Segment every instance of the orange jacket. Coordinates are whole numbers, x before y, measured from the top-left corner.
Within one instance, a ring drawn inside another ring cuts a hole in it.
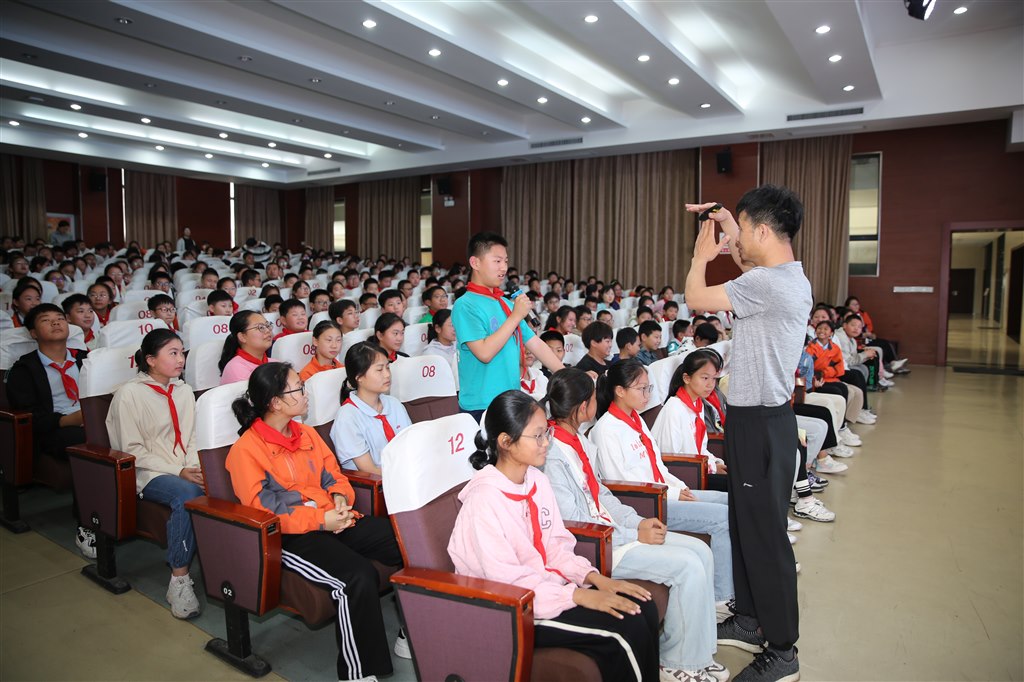
[[[330,365],[320,365],[315,355],[306,366],[300,371],[299,376],[302,381],[308,381],[310,377],[320,372],[335,369],[342,368],[344,365],[335,358]]]
[[[864,326],[864,329],[868,334],[874,334],[873,323],[869,315],[865,311],[861,310],[858,314],[861,318]]]
[[[845,373],[845,369],[842,352],[838,345],[830,342],[827,348],[822,346],[816,339],[805,348],[814,360],[814,370],[821,373],[823,379],[827,382],[836,382]]]
[[[298,450],[290,453],[285,447],[267,442],[253,428],[249,428],[231,448],[226,461],[226,466],[231,475],[233,489],[242,504],[266,510],[279,516],[283,533],[299,534],[322,529],[326,512],[335,508],[332,494],[343,494],[351,505],[355,496],[352,486],[341,472],[335,456],[312,427],[292,422],[301,428],[302,433]],[[311,500],[316,506],[306,506]]]

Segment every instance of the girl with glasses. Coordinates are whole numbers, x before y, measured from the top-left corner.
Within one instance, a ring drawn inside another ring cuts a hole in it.
[[[225,340],[221,358],[218,364],[221,374],[220,385],[247,380],[256,368],[274,360],[267,355],[273,341],[273,326],[258,312],[243,310],[232,316],[229,325],[229,333]]]

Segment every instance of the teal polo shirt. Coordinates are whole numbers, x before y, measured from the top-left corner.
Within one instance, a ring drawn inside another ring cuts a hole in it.
[[[485,410],[495,397],[506,390],[519,390],[520,353],[514,334],[489,363],[483,363],[468,349],[467,343],[483,339],[494,333],[508,317],[498,300],[474,293],[466,293],[458,298],[453,305],[452,318],[458,343],[459,362],[458,366],[460,390],[459,395],[459,406],[466,410]],[[524,344],[536,336],[524,321],[519,326]],[[505,298],[506,303],[511,310],[513,303]]]

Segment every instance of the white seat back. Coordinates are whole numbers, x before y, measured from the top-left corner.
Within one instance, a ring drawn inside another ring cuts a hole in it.
[[[230,316],[207,316],[193,319],[185,323],[182,333],[184,348],[188,350],[211,340],[218,339],[222,342],[229,334]]]
[[[619,328],[627,326],[630,318],[630,309],[621,306],[619,310],[611,310],[612,318],[613,322],[612,326],[615,328]]]
[[[427,338],[429,323],[421,323],[417,324],[409,324],[406,328],[403,342],[400,351],[412,356],[416,356],[421,354],[428,342]]]
[[[382,472],[386,505],[389,513],[393,514],[418,509],[458,484],[469,480],[475,473],[467,458],[475,450],[474,439],[480,428],[469,414],[458,414],[411,425],[401,430],[382,452]]]
[[[239,310],[249,310],[255,312],[262,312],[263,308],[264,308],[265,298],[252,298],[244,301],[239,304]]]
[[[282,332],[284,322],[279,313],[273,312],[275,313],[261,313],[266,320],[273,326],[272,334],[275,336]]]
[[[195,391],[204,391],[219,385],[221,377],[218,365],[223,349],[223,339],[214,339],[192,347],[186,360],[184,379]]]
[[[128,300],[115,306],[111,312],[110,321],[117,322],[153,319],[153,313],[148,309],[148,305],[146,301],[134,300]]]
[[[193,301],[183,308],[178,308],[178,315],[179,323],[186,326],[190,321],[203,318],[208,315],[208,305],[204,299],[203,301]]]
[[[311,331],[315,328],[318,323],[325,321],[330,321],[331,319],[328,311],[321,311],[311,316],[309,320],[308,326]]]
[[[659,348],[666,348],[672,338],[672,328],[673,322],[667,321],[659,323],[662,331],[661,342]]]
[[[313,339],[312,332],[307,331],[282,337],[274,342],[271,353],[272,357],[276,360],[290,363],[293,368],[297,372],[301,371],[314,355],[313,348]]]
[[[198,450],[209,450],[232,445],[239,438],[238,431],[240,426],[231,408],[231,404],[246,392],[248,385],[248,381],[241,381],[211,388],[196,399],[196,437]]]
[[[45,281],[41,281],[42,289],[42,294],[40,298],[42,303],[50,303],[58,296],[59,291],[53,282]]]
[[[428,308],[425,305],[408,306],[403,314],[403,318],[407,324],[411,325],[415,324],[428,312]]]
[[[620,309],[628,311],[638,307],[638,297],[628,296],[630,297],[623,297],[620,303]]]
[[[129,289],[122,295],[122,303],[135,302],[144,302],[156,295],[163,293],[163,292],[157,290],[143,289]]]
[[[236,290],[236,293],[234,297],[235,302],[241,304],[241,303],[250,299],[259,297],[261,291],[261,287],[243,287],[239,286]]]
[[[684,355],[676,355],[656,361],[647,367],[649,378],[653,388],[648,401],[647,409],[663,404],[667,398],[672,375],[683,359]]]
[[[421,398],[455,396],[457,392],[451,366],[447,360],[439,356],[428,355],[419,357],[401,358],[390,364],[392,382],[389,394],[403,403]]]
[[[565,355],[562,361],[567,365],[575,365],[587,354],[587,350],[583,344],[581,336],[574,334],[569,334],[564,336],[564,345]]]
[[[207,297],[212,293],[213,289],[200,289],[196,288],[178,293],[175,298],[176,307],[181,310],[187,307],[194,302],[202,302],[203,306],[203,314],[205,314]]]
[[[308,408],[305,423],[311,426],[319,426],[331,422],[336,418],[340,405],[340,390],[346,379],[347,374],[345,368],[339,368],[319,372],[310,377],[305,383],[308,400]]]
[[[360,315],[359,329],[373,329],[375,324],[381,313],[381,309],[379,308],[371,308],[361,312]]]
[[[365,341],[373,337],[374,333],[372,328],[368,329],[361,328],[343,335],[341,349],[338,357],[339,361],[344,362],[345,355],[350,348],[358,343]]]
[[[82,365],[79,380],[79,391],[81,399],[113,393],[117,387],[133,378],[138,372],[135,361],[135,354],[139,347],[137,342],[134,346],[105,348],[98,348],[89,353]]]
[[[155,329],[164,329],[168,326],[160,319],[146,319],[144,320],[112,321],[100,330],[97,340],[97,347],[111,347],[130,346],[140,344],[144,336]]]
[[[3,329],[2,335],[3,339],[0,345],[0,370],[9,370],[18,359],[23,355],[38,349],[38,344],[31,336],[29,331],[23,327],[16,328],[11,327]]]

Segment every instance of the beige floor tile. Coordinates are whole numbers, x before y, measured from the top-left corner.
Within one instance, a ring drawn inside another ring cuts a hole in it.
[[[82,557],[72,553],[34,532],[29,532],[15,535],[5,530],[0,530],[0,592],[6,593],[53,577],[71,572],[77,573],[86,562]]]

